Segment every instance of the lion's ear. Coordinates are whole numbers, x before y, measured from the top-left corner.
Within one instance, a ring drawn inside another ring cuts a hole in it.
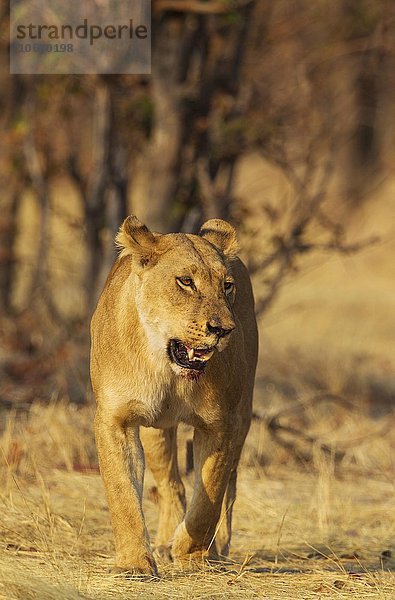
[[[132,215],[126,218],[122,224],[115,238],[115,243],[120,250],[120,257],[130,255],[135,256],[138,260],[141,266],[147,265],[152,259],[155,253],[155,247],[156,239],[152,232],[136,217]]]
[[[239,247],[236,232],[232,225],[225,221],[220,219],[211,219],[203,224],[198,234],[206,239],[222,251],[225,256],[229,257],[233,257],[237,254]]]

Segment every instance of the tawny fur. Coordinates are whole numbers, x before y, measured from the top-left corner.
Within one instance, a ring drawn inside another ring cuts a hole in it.
[[[144,470],[144,454],[156,480],[159,496],[159,521],[156,544],[158,552],[180,561],[228,554],[230,540],[232,509],[236,492],[236,471],[242,447],[250,425],[252,396],[257,354],[257,332],[252,291],[247,269],[235,255],[237,243],[234,227],[216,218],[204,224],[200,235],[184,234],[154,235],[134,217],[127,217],[117,237],[121,252],[108,278],[92,320],[91,379],[97,402],[95,429],[100,466],[110,511],[115,540],[117,569],[146,574],[156,574],[157,570],[142,512],[142,494]],[[176,428],[180,420],[194,427],[195,486],[191,503],[186,511],[184,488],[177,467]],[[178,339],[192,348],[217,346],[202,375],[195,378],[170,361],[167,349],[170,339]],[[236,327],[231,334],[218,340],[206,325],[213,318],[225,328]],[[181,277],[192,277],[195,289],[182,289],[176,280]],[[227,294],[224,289],[224,278],[233,278],[236,290]]]

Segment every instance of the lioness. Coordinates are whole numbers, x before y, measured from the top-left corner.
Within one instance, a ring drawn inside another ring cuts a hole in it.
[[[159,494],[159,522],[156,541],[157,550],[182,562],[228,554],[231,533],[231,514],[236,492],[236,471],[243,444],[250,425],[252,393],[257,356],[257,331],[252,290],[246,268],[236,256],[237,244],[235,230],[227,222],[217,219],[206,221],[198,235],[152,233],[135,216],[129,216],[122,225],[116,239],[121,251],[109,275],[92,320],[91,377],[97,404],[95,431],[100,466],[111,516],[116,548],[116,570],[156,576],[157,571],[142,511],[144,464],[143,441],[146,457],[156,481]],[[187,511],[184,488],[177,466],[176,429],[180,421],[194,426],[194,448],[195,478],[193,497]]]

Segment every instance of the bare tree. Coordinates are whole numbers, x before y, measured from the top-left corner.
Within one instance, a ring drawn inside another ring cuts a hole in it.
[[[153,5],[153,71],[151,76],[10,76],[5,68],[0,71],[0,125],[3,143],[0,152],[2,194],[0,225],[0,308],[5,315],[28,307],[36,315],[45,309],[63,337],[81,334],[85,344],[88,319],[114,256],[113,234],[125,215],[133,210],[156,231],[196,231],[203,219],[219,217],[235,221],[253,251],[245,256],[255,279],[258,296],[257,311],[262,315],[270,307],[288,276],[302,266],[302,257],[314,251],[357,252],[374,239],[348,241],[348,220],[358,205],[348,200],[363,196],[370,184],[372,170],[384,176],[394,149],[390,126],[395,117],[393,98],[395,87],[391,69],[394,55],[392,6],[384,0],[320,2],[258,2],[250,0],[154,0]],[[77,318],[62,310],[56,292],[57,276],[48,257],[55,243],[52,224],[60,221],[65,228],[77,230],[83,241],[84,270],[70,275],[84,298]],[[264,198],[251,210],[244,198],[235,198],[234,183],[240,160],[253,151],[280,170],[288,183],[289,195],[285,203],[278,197]],[[31,240],[30,265],[16,251],[22,225],[17,215],[28,194],[34,197],[39,226],[37,239]],[[74,216],[58,200],[59,183],[67,179],[73,185],[79,205]],[[21,277],[21,266],[26,266],[25,298],[15,305],[15,292]],[[1,31],[8,31],[8,7],[3,4],[1,10]],[[1,60],[7,61],[7,37],[1,37]],[[136,180],[144,180],[137,193]],[[347,187],[337,184],[347,178]]]
[[[156,2],[153,38],[153,72],[151,82],[151,94],[154,110],[153,126],[147,150],[147,183],[144,203],[139,206],[139,213],[153,228],[161,231],[184,228],[184,221],[196,229],[198,221],[213,215],[229,217],[230,199],[235,162],[243,148],[236,144],[225,146],[222,133],[234,116],[242,111],[239,99],[240,67],[248,33],[254,1],[227,4],[216,2]]]

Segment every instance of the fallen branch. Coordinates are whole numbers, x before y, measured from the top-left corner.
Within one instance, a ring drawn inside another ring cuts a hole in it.
[[[333,458],[335,462],[340,462],[344,457],[347,449],[354,447],[368,437],[381,437],[387,433],[389,429],[389,424],[387,423],[379,430],[360,437],[352,439],[336,444],[339,449],[335,451],[332,446],[320,441],[318,437],[309,434],[297,428],[280,423],[280,419],[284,416],[302,412],[305,413],[308,408],[323,402],[331,402],[341,406],[349,411],[357,412],[358,407],[344,397],[327,392],[315,395],[306,405],[296,403],[291,406],[281,410],[268,421],[268,429],[274,440],[304,462],[310,462],[312,458],[312,451],[305,452],[298,447],[298,442],[306,443],[312,448],[317,445],[323,453]],[[293,436],[293,440],[285,440],[282,434]]]

